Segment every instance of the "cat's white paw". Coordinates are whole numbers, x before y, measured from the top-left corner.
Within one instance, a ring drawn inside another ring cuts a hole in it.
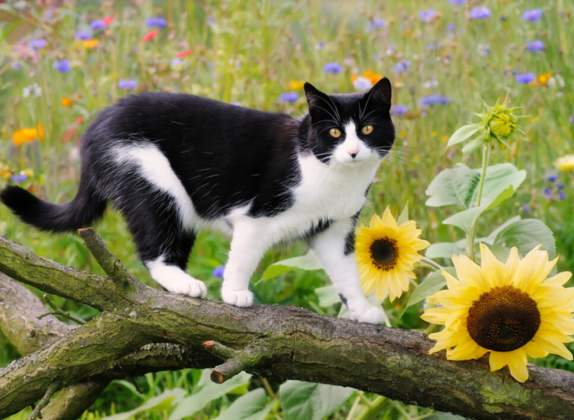
[[[242,307],[249,307],[253,305],[253,301],[254,297],[252,292],[248,290],[233,290],[225,288],[222,288],[221,291],[222,298],[224,302],[235,306]]]
[[[147,264],[150,269],[150,273],[153,279],[157,281],[163,288],[172,293],[186,295],[193,297],[207,297],[207,288],[203,282],[192,277],[178,267],[176,266],[163,264],[163,263],[160,259],[159,261],[151,262]]]
[[[375,324],[379,324],[388,323],[388,319],[385,312],[382,308],[377,306],[369,305],[370,306],[363,307],[353,310],[349,310],[346,317],[352,320],[365,323]]]
[[[203,298],[207,296],[207,289],[204,283],[189,276],[186,276],[181,278],[163,279],[162,285],[166,290],[172,293],[179,294],[187,295],[193,297],[199,297]]]

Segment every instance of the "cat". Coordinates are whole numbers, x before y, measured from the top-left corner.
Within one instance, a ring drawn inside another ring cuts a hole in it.
[[[23,221],[44,230],[56,232],[71,231],[91,224],[103,215],[107,202],[111,202],[125,217],[141,258],[153,279],[169,292],[197,297],[206,297],[205,283],[186,274],[187,261],[199,228],[213,228],[232,235],[229,256],[224,270],[221,294],[224,302],[241,307],[251,306],[254,300],[248,283],[264,253],[275,244],[304,237],[315,252],[348,309],[348,317],[361,322],[380,323],[387,319],[380,306],[370,303],[361,290],[354,254],[354,229],[369,188],[384,156],[389,153],[394,141],[394,128],[390,114],[392,84],[384,77],[365,93],[327,95],[307,82],[304,87],[309,112],[300,120],[281,113],[263,112],[192,95],[177,93],[143,93],[126,97],[100,112],[83,136],[81,148],[82,167],[78,193],[71,202],[61,205],[49,204],[17,186],[9,186],[0,193],[1,200]]]

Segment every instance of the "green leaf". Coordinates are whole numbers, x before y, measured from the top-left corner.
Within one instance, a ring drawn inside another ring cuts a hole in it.
[[[505,190],[510,186],[512,186],[514,191],[516,191],[526,178],[526,171],[522,170],[518,170],[515,166],[509,163],[504,163],[488,167],[487,170],[483,191],[482,204],[488,204],[494,201]],[[475,191],[475,195],[479,192]]]
[[[509,198],[513,196],[515,191],[512,185],[510,185],[504,190],[491,202],[487,202],[479,207],[474,207],[455,214],[444,220],[443,223],[449,225],[453,225],[458,227],[466,232],[468,232],[482,214],[489,209],[496,207]]]
[[[261,387],[240,397],[236,400],[223,412],[215,420],[263,420],[272,408],[272,403],[267,404],[267,397],[265,392]]]
[[[450,259],[454,255],[464,253],[465,247],[465,242],[463,239],[462,241],[452,242],[447,242],[431,244],[426,250],[425,255],[428,258],[434,259],[437,258],[443,258]]]
[[[472,169],[462,164],[458,164],[453,168],[447,169],[440,172],[433,180],[427,188],[426,193],[429,197],[425,204],[430,207],[439,207],[451,205],[457,205],[466,208],[470,206],[473,195],[480,179],[480,171]]]
[[[339,295],[336,289],[333,285],[330,285],[314,289],[319,301],[319,306],[325,308],[330,307],[335,304],[341,302]]]
[[[506,225],[503,229],[499,230],[496,236],[494,243],[509,248],[516,247],[521,255],[524,255],[534,248],[539,245],[549,253],[550,259],[556,255],[555,240],[553,233],[541,220],[535,219],[522,219]]]
[[[311,250],[306,255],[287,259],[277,262],[269,266],[264,272],[261,277],[262,281],[268,280],[295,269],[306,270],[319,270],[323,268],[320,262],[316,256]]]
[[[216,384],[212,382],[207,383],[196,393],[183,399],[179,402],[169,418],[169,420],[180,420],[187,416],[191,416],[201,410],[212,401],[216,400],[228,393],[248,383],[251,376],[244,372],[241,373],[233,377],[222,384]],[[206,374],[210,374],[209,373],[206,369]]]
[[[447,169],[440,172],[431,183],[425,192],[429,197],[425,205],[431,207],[438,207],[450,205],[457,205],[467,209],[471,208],[477,200],[478,190],[480,178],[480,171],[477,169],[471,169],[461,163],[453,168]],[[489,204],[493,201],[505,190],[511,185],[514,191],[522,184],[526,177],[526,172],[522,170],[518,170],[514,165],[507,163],[490,166],[487,169],[482,196],[481,204]]]
[[[290,380],[282,384],[279,390],[279,396],[285,420],[297,420],[301,419],[310,420],[320,420],[330,415],[341,405],[346,401],[353,392],[352,388]]]
[[[418,284],[410,295],[406,305],[407,308],[416,304],[425,299],[432,294],[443,288],[446,283],[446,281],[441,273],[437,271],[428,274],[422,282],[419,285]]]
[[[111,416],[105,417],[101,420],[128,420],[136,418],[137,415],[153,409],[158,410],[166,410],[170,408],[184,397],[185,391],[179,388],[167,390],[161,394],[150,399],[138,407],[130,411]]]
[[[453,135],[448,139],[447,147],[450,147],[468,140],[472,137],[477,134],[480,129],[480,124],[470,124],[461,127],[453,133]]]

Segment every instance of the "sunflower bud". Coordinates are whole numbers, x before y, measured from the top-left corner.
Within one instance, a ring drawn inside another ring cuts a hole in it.
[[[496,103],[495,105],[488,108],[485,113],[480,114],[482,127],[485,133],[485,141],[495,141],[504,143],[504,141],[510,137],[516,129],[517,125],[517,117],[513,114],[514,108],[507,107],[505,103]]]

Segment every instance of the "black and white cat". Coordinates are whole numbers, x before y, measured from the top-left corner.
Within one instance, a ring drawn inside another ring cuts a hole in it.
[[[361,290],[354,255],[354,229],[358,215],[366,200],[366,194],[381,161],[394,144],[394,129],[390,116],[391,84],[385,77],[364,94],[326,95],[306,82],[305,91],[310,113],[300,121],[284,114],[263,112],[186,94],[146,93],[127,97],[101,112],[84,134],[81,151],[82,169],[79,191],[69,204],[57,205],[44,202],[22,188],[9,186],[1,194],[2,201],[25,222],[42,229],[56,232],[73,230],[88,225],[102,216],[108,201],[123,213],[133,236],[140,256],[155,280],[169,292],[204,298],[206,290],[204,283],[188,275],[185,269],[198,229],[214,228],[233,235],[221,292],[224,302],[242,307],[252,306],[253,296],[248,287],[250,278],[267,249],[278,243],[299,238],[307,239],[348,307],[350,319],[377,324],[385,320],[384,311],[367,300]]]

